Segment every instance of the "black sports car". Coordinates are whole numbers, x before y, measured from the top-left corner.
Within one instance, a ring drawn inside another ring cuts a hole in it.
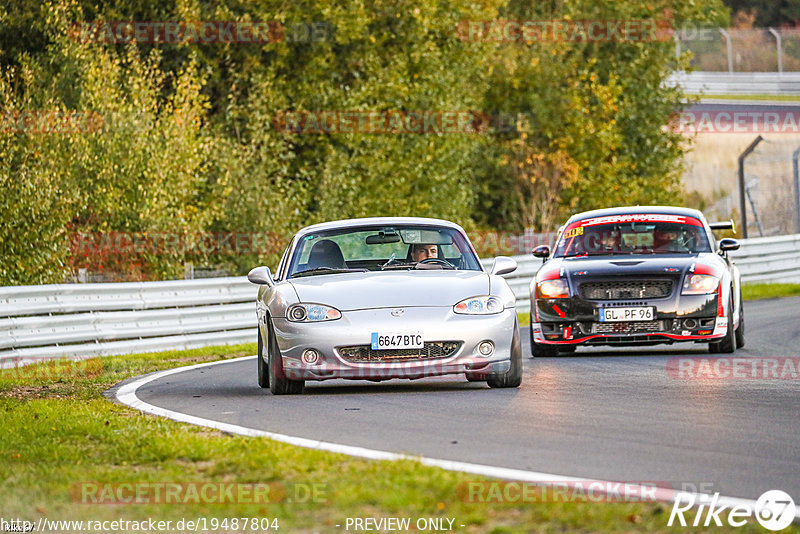
[[[709,343],[709,352],[730,353],[744,345],[744,319],[739,272],[726,253],[739,248],[737,240],[726,238],[716,242],[711,230],[732,228],[732,222],[708,223],[700,211],[685,208],[636,206],[598,210],[573,215],[559,231],[554,252],[547,246],[536,247],[532,254],[545,260],[530,286],[532,310],[530,333],[533,356],[554,356],[561,352],[573,352],[578,345],[642,345],[681,342]]]

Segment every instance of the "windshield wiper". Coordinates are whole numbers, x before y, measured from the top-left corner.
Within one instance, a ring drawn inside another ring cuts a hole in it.
[[[309,269],[302,271],[297,272],[292,274],[292,278],[300,277],[305,276],[310,276],[318,274],[350,273],[355,272],[368,272],[368,269],[360,268],[361,269],[341,268],[319,267],[317,268]]]
[[[414,268],[414,264],[406,263],[393,263],[395,264],[383,265],[380,270],[409,270]]]

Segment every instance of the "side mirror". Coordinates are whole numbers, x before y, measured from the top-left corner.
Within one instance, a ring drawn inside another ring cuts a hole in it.
[[[275,281],[273,279],[269,268],[265,266],[253,268],[247,275],[248,279],[251,283],[262,285],[267,285],[271,287],[275,285]]]
[[[508,257],[502,256],[497,256],[494,261],[491,269],[490,274],[495,275],[501,275],[510,273],[516,270],[518,265],[514,259]]]
[[[741,247],[739,243],[736,239],[730,238],[722,238],[719,243],[719,249],[724,252],[729,251],[737,250]]]
[[[547,259],[550,255],[551,251],[549,246],[545,245],[540,245],[532,250],[532,255],[538,258]]]

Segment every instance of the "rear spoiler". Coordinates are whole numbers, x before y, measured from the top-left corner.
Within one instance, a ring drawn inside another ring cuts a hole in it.
[[[721,221],[709,223],[709,227],[713,230],[725,230],[729,229],[736,233],[735,227],[733,219],[726,221]]]

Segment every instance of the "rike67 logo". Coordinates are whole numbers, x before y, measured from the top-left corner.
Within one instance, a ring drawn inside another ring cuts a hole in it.
[[[754,505],[747,503],[727,503],[719,502],[719,493],[715,493],[709,502],[698,502],[702,496],[687,493],[683,493],[676,496],[668,522],[668,526],[672,526],[676,518],[681,526],[688,526],[683,514],[696,506],[697,513],[691,526],[722,526],[725,518],[729,526],[738,527],[745,525],[749,517],[754,516],[761,526],[772,531],[779,531],[789,526],[796,517],[796,506],[791,496],[780,490],[770,490],[761,495]],[[727,509],[727,518],[723,514]]]

